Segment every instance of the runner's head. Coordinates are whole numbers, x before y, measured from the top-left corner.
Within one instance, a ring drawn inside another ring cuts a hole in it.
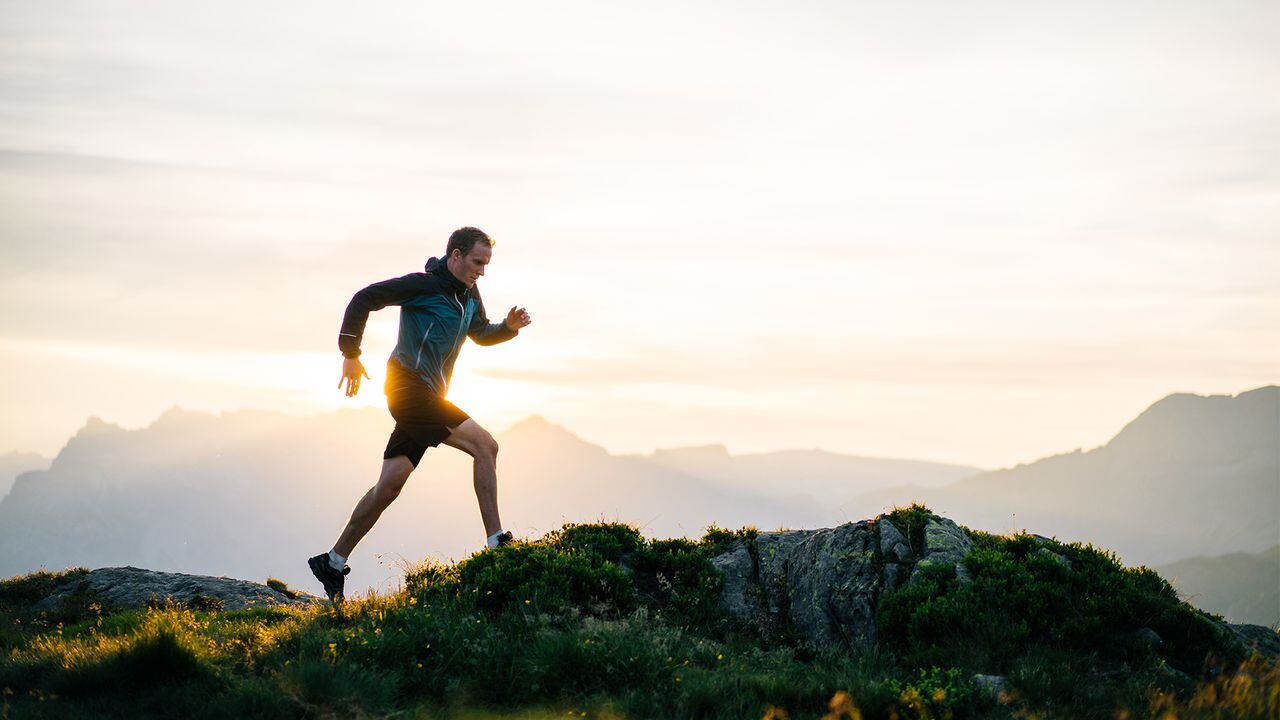
[[[469,287],[473,286],[484,273],[485,266],[490,260],[494,243],[486,233],[475,227],[464,227],[452,232],[446,248],[447,267],[454,276]]]

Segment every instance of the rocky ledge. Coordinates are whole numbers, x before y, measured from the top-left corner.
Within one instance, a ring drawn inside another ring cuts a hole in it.
[[[109,567],[71,575],[56,587],[52,593],[35,604],[32,609],[36,611],[54,611],[70,603],[98,603],[105,608],[122,609],[169,604],[175,604],[201,610],[233,610],[266,606],[306,607],[320,601],[315,596],[289,589],[283,583],[273,586],[229,578],[163,572],[131,567]]]
[[[712,558],[713,565],[725,575],[719,603],[728,613],[766,631],[792,631],[813,645],[868,649],[876,643],[876,617],[880,598],[919,579],[921,569],[931,566],[951,567],[958,583],[970,582],[963,560],[975,545],[968,531],[947,518],[932,515],[923,523],[923,532],[906,533],[885,514],[875,518],[828,529],[763,532],[736,540],[730,550]],[[1243,644],[1270,655],[1280,655],[1280,635],[1267,627],[1221,622],[1220,626]],[[1034,553],[1070,569],[1071,560],[1053,551],[1049,538],[1030,536],[1043,545]],[[1153,630],[1140,629],[1153,644],[1162,642]]]

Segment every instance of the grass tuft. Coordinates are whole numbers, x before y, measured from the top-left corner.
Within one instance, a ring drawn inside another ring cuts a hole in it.
[[[270,576],[266,581],[266,585],[270,588],[282,594],[291,599],[295,599],[299,597],[299,593],[289,588],[287,584],[282,580]]]

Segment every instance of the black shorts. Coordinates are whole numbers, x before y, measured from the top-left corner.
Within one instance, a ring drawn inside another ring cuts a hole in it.
[[[467,413],[433,391],[415,375],[401,369],[397,363],[389,361],[384,392],[387,397],[389,410],[396,423],[384,452],[384,459],[391,459],[401,455],[405,455],[416,468],[427,448],[437,446],[450,435],[452,430],[470,417]]]

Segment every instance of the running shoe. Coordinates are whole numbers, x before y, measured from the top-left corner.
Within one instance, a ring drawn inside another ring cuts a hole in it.
[[[314,575],[323,585],[324,590],[332,602],[337,603],[343,601],[344,583],[344,576],[350,573],[350,567],[345,565],[341,571],[335,570],[329,561],[328,553],[323,553],[308,559],[308,564]]]

